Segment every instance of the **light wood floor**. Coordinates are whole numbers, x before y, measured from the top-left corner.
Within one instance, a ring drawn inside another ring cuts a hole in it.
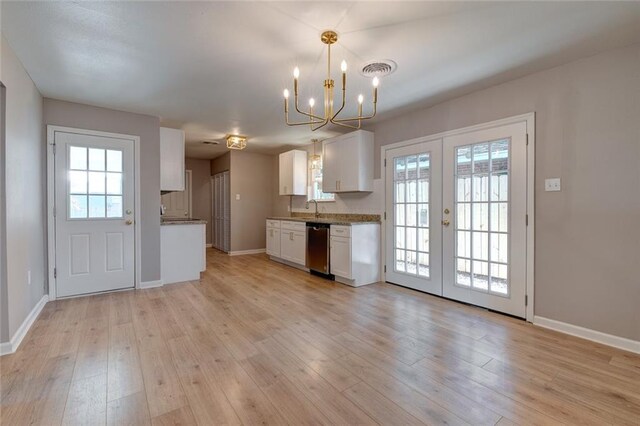
[[[264,255],[229,257],[210,251],[207,272],[201,281],[158,288],[49,302],[17,352],[1,358],[1,425],[44,424],[249,424],[276,423],[305,424],[640,424],[640,356],[541,329],[517,320],[387,284],[379,284],[356,289],[320,279],[267,260]]]

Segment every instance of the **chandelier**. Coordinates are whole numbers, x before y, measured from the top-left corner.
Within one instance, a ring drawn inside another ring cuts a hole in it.
[[[293,73],[294,79],[294,98],[295,110],[300,114],[307,117],[308,121],[298,122],[289,122],[289,89],[284,89],[284,104],[285,120],[286,124],[290,126],[309,125],[312,131],[318,130],[330,123],[340,126],[355,129],[360,129],[362,121],[373,118],[376,114],[378,78],[376,77],[372,78],[373,90],[373,110],[371,114],[367,116],[362,115],[364,97],[361,93],[358,97],[358,114],[356,117],[344,118],[337,118],[346,105],[346,77],[347,65],[344,59],[341,64],[342,78],[342,102],[340,108],[334,112],[334,81],[331,77],[331,45],[337,42],[338,36],[336,32],[332,31],[324,31],[321,36],[321,42],[327,45],[327,78],[324,82],[324,96],[323,115],[314,114],[315,99],[309,98],[309,108],[308,112],[300,110],[299,105],[298,79],[300,74],[299,67],[295,68]]]

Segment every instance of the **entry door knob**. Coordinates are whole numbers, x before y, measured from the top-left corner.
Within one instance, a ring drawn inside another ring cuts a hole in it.
[[[131,220],[126,220],[125,224],[128,225],[132,225],[133,223],[133,221]]]
[[[446,219],[442,221],[442,225],[446,227],[448,227],[450,225],[450,221]]]

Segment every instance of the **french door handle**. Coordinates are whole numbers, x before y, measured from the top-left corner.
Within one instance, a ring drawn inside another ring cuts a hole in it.
[[[450,225],[450,221],[446,219],[444,220],[442,220],[442,225],[446,227],[448,227]]]

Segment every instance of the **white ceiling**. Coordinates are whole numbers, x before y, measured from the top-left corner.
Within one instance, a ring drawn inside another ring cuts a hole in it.
[[[186,129],[188,156],[211,159],[227,149],[223,146],[202,145],[203,139],[220,139],[230,132],[249,136],[248,149],[272,153],[286,145],[307,145],[312,137],[323,138],[342,130],[331,128],[319,135],[305,127],[289,128],[283,123],[282,89],[292,86],[291,69],[300,66],[301,93],[305,103],[310,95],[319,100],[325,71],[325,50],[318,38],[323,29],[335,29],[341,38],[332,51],[337,81],[339,63],[343,58],[349,63],[348,96],[352,102],[361,91],[370,98],[370,82],[357,72],[367,60],[388,58],[398,62],[398,70],[381,82],[377,120],[436,102],[619,46],[640,42],[640,2],[617,3],[419,2],[21,2],[2,2],[2,32],[44,96],[135,112],[161,116],[163,125]]]

